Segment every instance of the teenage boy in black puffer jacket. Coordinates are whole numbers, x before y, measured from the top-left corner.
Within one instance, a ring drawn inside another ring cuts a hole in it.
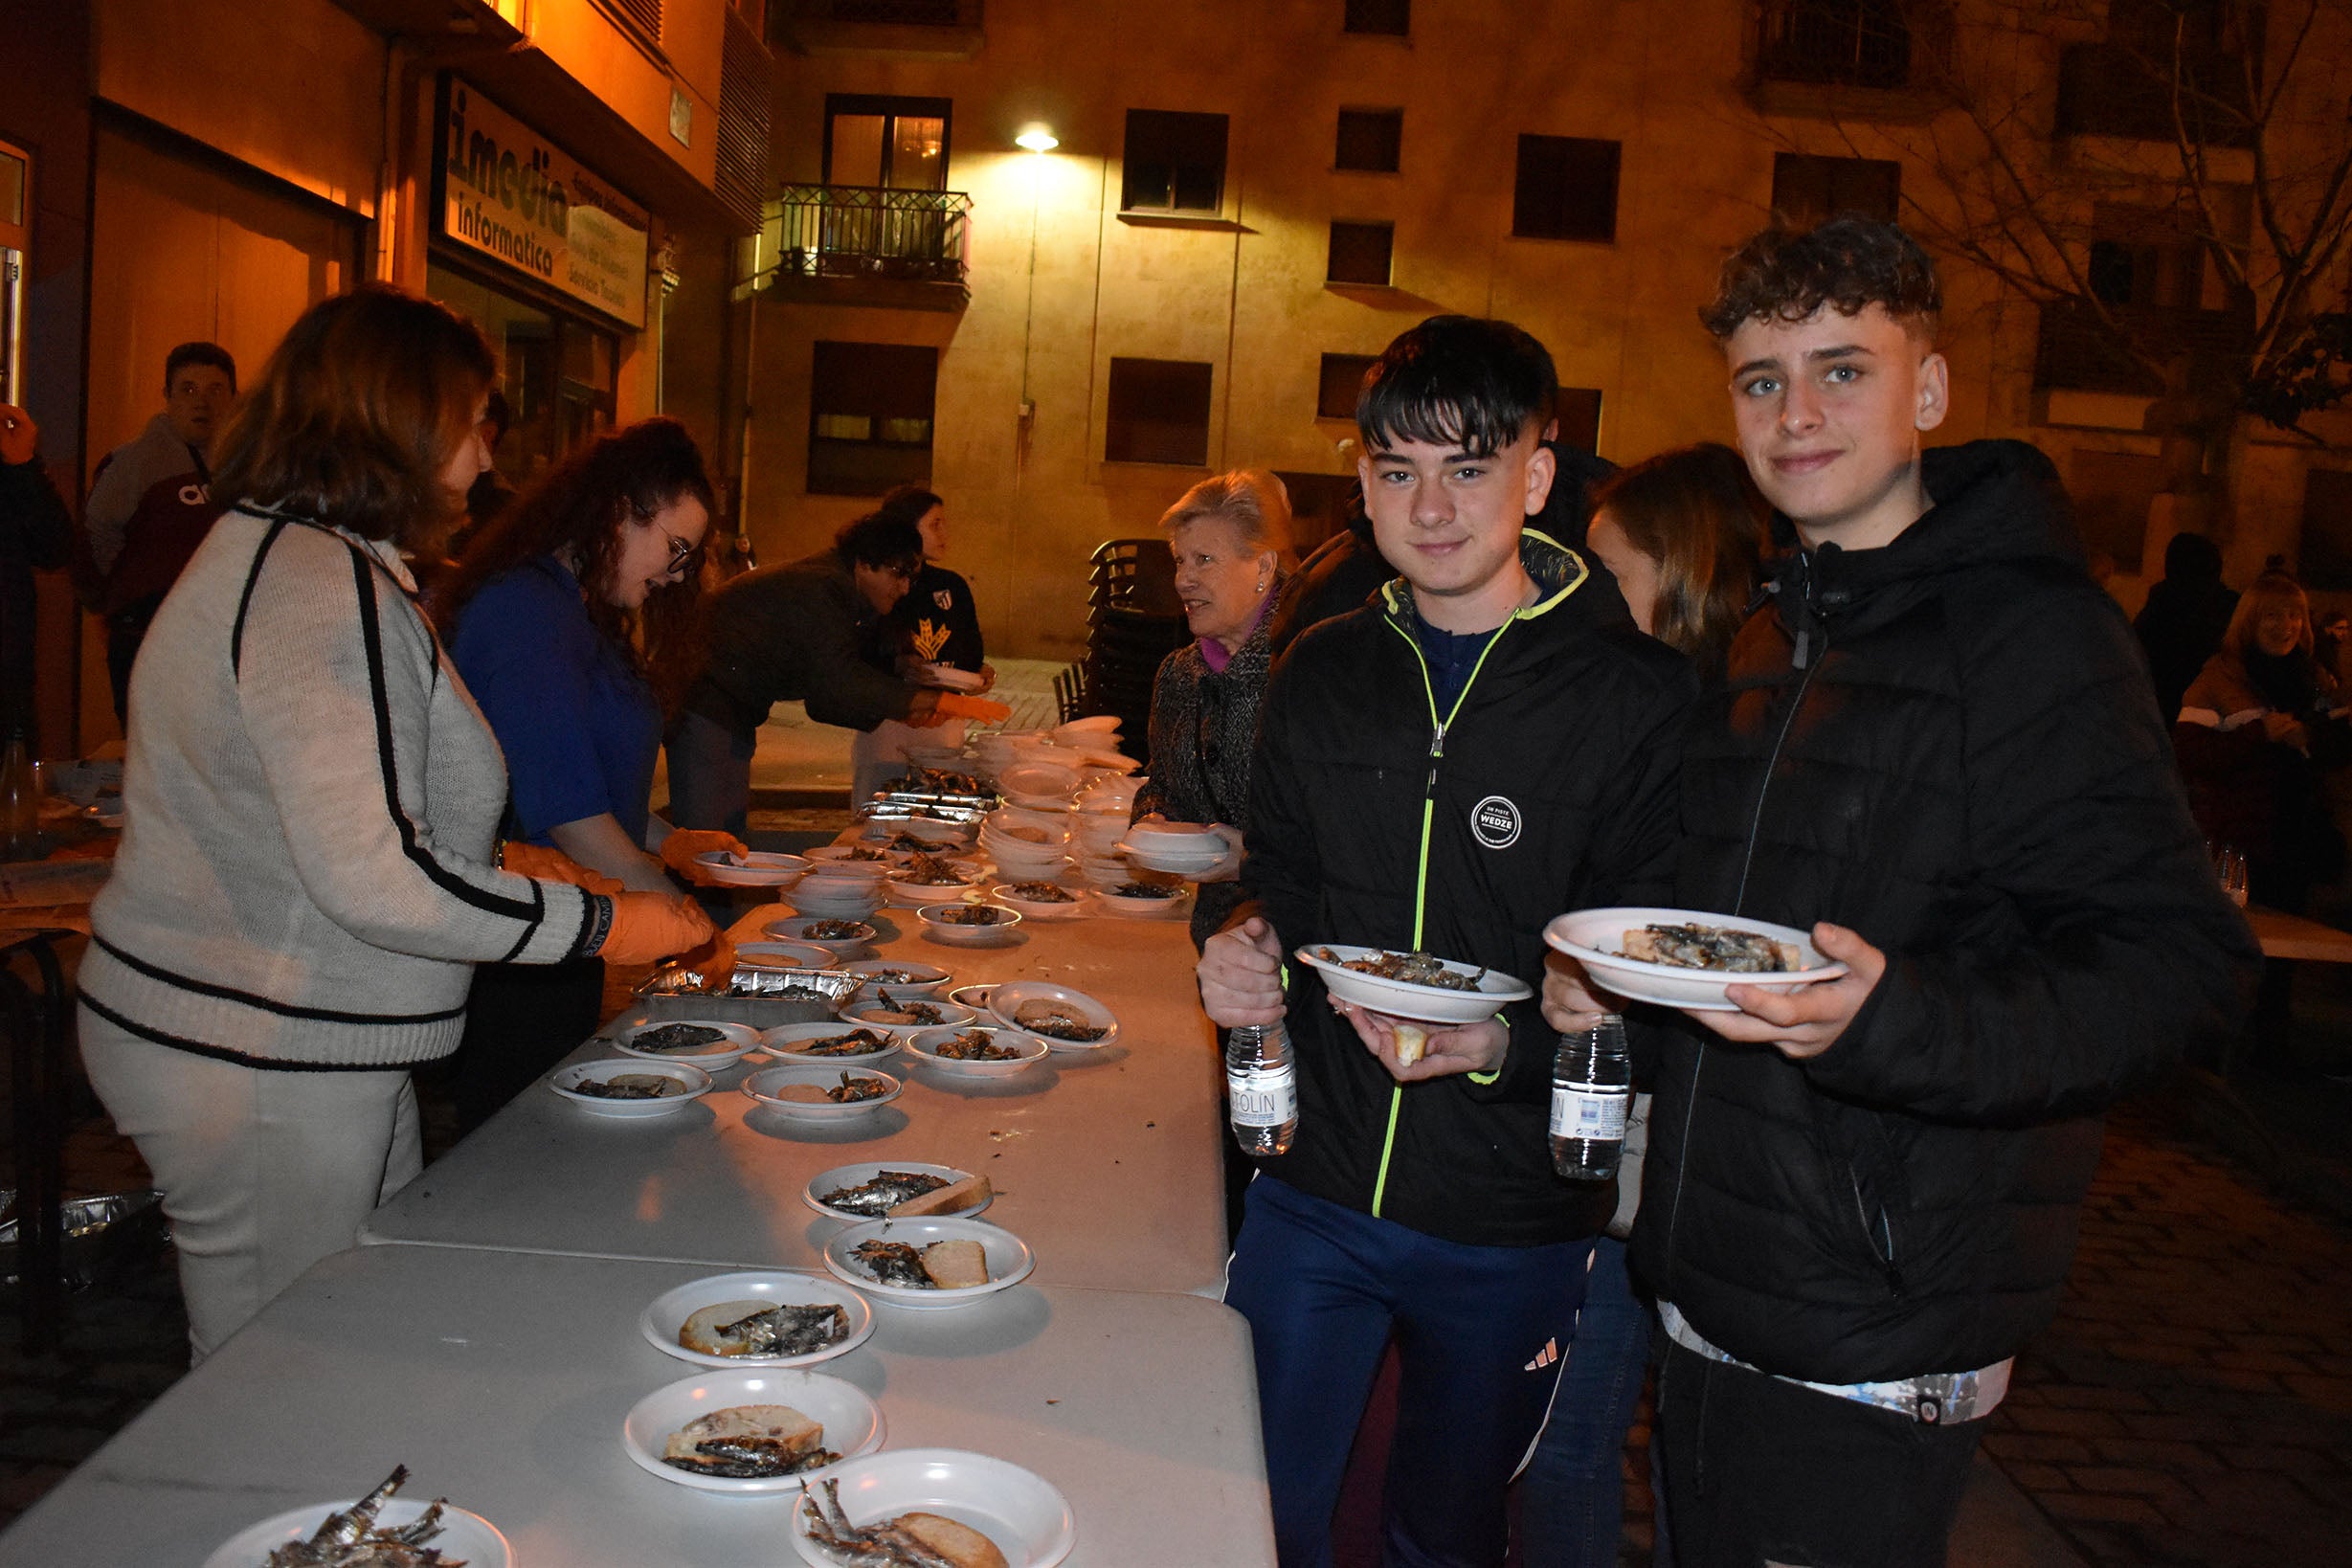
[[[1621,597],[1573,551],[1525,526],[1544,506],[1555,460],[1537,440],[1557,390],[1549,353],[1509,324],[1441,316],[1392,343],[1360,399],[1361,475],[1380,552],[1402,573],[1368,605],[1310,628],[1273,669],[1262,713],[1243,881],[1256,899],[1206,943],[1198,971],[1205,1010],[1226,1027],[1285,1018],[1281,962],[1288,949],[1336,943],[1426,952],[1534,981],[1542,977],[1544,922],[1578,905],[1654,902],[1671,875],[1674,741],[1695,683],[1681,657],[1636,632]],[[1251,1321],[1278,1546],[1285,1568],[1329,1563],[1331,1514],[1375,1371],[1393,1332],[1403,1372],[1385,1529],[1391,1561],[1498,1568],[1505,1552],[1504,1487],[1539,1431],[1572,1332],[1592,1243],[1615,1205],[1611,1186],[1562,1182],[1550,1167],[1546,1114],[1555,1041],[1532,999],[1486,1022],[1431,1033],[1422,1060],[1401,1060],[1392,1019],[1335,1013],[1311,968],[1290,965],[1287,1019],[1297,1053],[1299,1127],[1288,1154],[1261,1161],[1230,1268],[1227,1300]]]
[[[2047,458],[2012,440],[1919,451],[1947,408],[1947,368],[1932,343],[1940,294],[1931,260],[1895,226],[1848,217],[1803,235],[1760,234],[1732,258],[1704,321],[1724,347],[1740,446],[1785,535],[1771,602],[1737,637],[1725,687],[1702,700],[1684,753],[1678,904],[1805,928],[1848,975],[1786,994],[1732,986],[1738,1012],[1691,1015],[1711,1031],[1669,1036],[1659,1071],[1634,1265],[1657,1296],[1670,1343],[1660,1374],[1659,1428],[1670,1537],[1682,1568],[1777,1561],[1819,1568],[1940,1566],[1982,1420],[2006,1389],[2013,1354],[2050,1319],[2072,1258],[2079,1205],[2101,1151],[2101,1111],[2200,1039],[2234,1027],[2259,954],[2206,863],[2130,626],[2084,572],[2064,494]],[[1546,985],[1546,1017],[1572,1027],[1593,999],[1566,975]]]

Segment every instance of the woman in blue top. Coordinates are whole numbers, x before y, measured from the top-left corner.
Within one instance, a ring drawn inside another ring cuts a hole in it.
[[[691,874],[694,854],[742,846],[728,834],[675,831],[649,811],[650,789],[675,671],[690,670],[701,549],[714,500],[703,457],[683,424],[654,417],[598,437],[572,454],[508,506],[471,546],[435,606],[459,670],[504,751],[510,777],[508,837],[550,847],[630,890],[675,891],[668,871]],[[460,1127],[470,1130],[593,1031],[600,1020],[603,966],[593,959],[556,967],[484,966],[477,973],[455,1083]]]

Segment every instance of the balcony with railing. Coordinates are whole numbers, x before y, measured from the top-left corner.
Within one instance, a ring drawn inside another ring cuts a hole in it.
[[[1915,91],[1915,54],[1923,42],[1915,34],[1915,22],[1930,12],[1900,0],[1760,0],[1756,9],[1755,67],[1751,98],[1766,113],[1836,113],[1886,119],[1911,119],[1933,110],[1929,100]]]
[[[766,238],[776,261],[756,283],[773,288],[782,298],[807,302],[959,311],[967,302],[966,251],[971,197],[963,192],[861,187],[810,185],[786,187],[767,206]]]
[[[983,38],[983,0],[769,0],[772,35],[776,43],[809,54],[968,60],[978,54]]]
[[[2072,391],[2152,397],[2164,393],[2163,380],[2132,353],[2125,341],[2148,358],[2163,364],[2184,354],[2191,360],[2191,384],[2209,382],[2245,351],[2253,332],[2250,308],[2210,309],[2141,304],[2108,304],[2104,310],[2120,330],[2111,329],[2085,302],[2044,304],[2040,313],[2034,383],[2036,391]]]
[[[2171,63],[2115,43],[2080,43],[2068,46],[2061,55],[2056,126],[2060,136],[2101,136],[2174,144],[2182,128],[2205,146],[2250,147],[2253,139],[2243,60],[2232,56],[2211,55],[2181,61],[2181,89],[2176,93]]]

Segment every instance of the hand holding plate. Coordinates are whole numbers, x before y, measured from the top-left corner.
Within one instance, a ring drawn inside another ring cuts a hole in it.
[[[1769,1043],[1792,1061],[1803,1061],[1823,1053],[1842,1035],[1865,1003],[1886,969],[1886,955],[1852,930],[1823,922],[1813,927],[1813,943],[1826,957],[1848,965],[1848,974],[1784,994],[1753,985],[1732,984],[1724,994],[1740,1011],[1734,1013],[1683,1010],[1727,1040],[1751,1043]]]
[[[1509,1028],[1499,1017],[1469,1024],[1432,1028],[1332,997],[1331,1006],[1353,1025],[1365,1045],[1399,1083],[1408,1083],[1466,1072],[1491,1072],[1501,1065],[1510,1043]],[[1419,1058],[1407,1064],[1400,1052],[1399,1027],[1426,1032]]]

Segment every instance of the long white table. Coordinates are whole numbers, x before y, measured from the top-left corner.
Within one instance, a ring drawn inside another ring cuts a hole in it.
[[[1105,1001],[1120,1020],[1118,1042],[1096,1053],[1063,1054],[1003,1084],[954,1083],[896,1059],[883,1068],[908,1081],[902,1097],[874,1115],[834,1130],[785,1122],[740,1094],[738,1085],[755,1064],[721,1070],[715,1090],[683,1112],[643,1121],[600,1117],[535,1085],[376,1212],[362,1230],[363,1243],[413,1243],[821,1271],[820,1246],[840,1225],[802,1204],[804,1185],[824,1169],[869,1158],[937,1162],[987,1174],[999,1196],[983,1217],[1023,1238],[1036,1255],[1038,1284],[1221,1295],[1226,1248],[1221,1165],[1221,1069],[1192,979],[1193,952],[1182,921],[1103,918],[1025,924],[1020,946],[981,950],[944,948],[914,934],[914,917],[896,909],[885,915],[900,934],[879,945],[881,954],[951,968],[960,985],[1037,976],[1071,985]],[[771,905],[737,922],[739,940],[784,912]],[[618,1054],[593,1041],[571,1060]]]
[[[262,1516],[370,1488],[400,1462],[414,1472],[404,1496],[447,1495],[504,1530],[525,1568],[776,1568],[798,1561],[786,1538],[792,1497],[715,1495],[664,1481],[633,1464],[618,1439],[624,1414],[646,1393],[702,1370],[654,1349],[637,1324],[648,1300],[707,1270],[672,1265],[459,1248],[392,1246],[355,1249],[324,1261],[0,1535],[0,1564],[37,1568],[196,1568],[217,1544]],[[889,1448],[948,1446],[992,1454],[1032,1469],[1064,1492],[1078,1524],[1070,1568],[1246,1568],[1274,1562],[1246,1325],[1229,1308],[1181,1295],[1022,1287],[952,1311],[916,1312],[877,1304],[874,1338],[819,1368],[859,1384],[882,1405]]]

